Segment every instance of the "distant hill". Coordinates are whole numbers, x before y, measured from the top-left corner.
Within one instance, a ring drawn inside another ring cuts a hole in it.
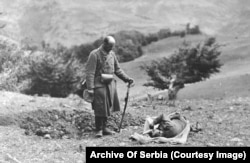
[[[126,29],[134,29],[145,33],[157,31],[161,28],[183,29],[187,23],[194,25],[198,24],[202,30],[208,34],[219,34],[217,33],[250,36],[249,28],[250,24],[248,16],[250,11],[250,1],[246,0],[226,0],[222,1],[214,0],[146,0],[84,0],[5,0],[0,0],[0,28],[0,34],[16,40],[31,43],[40,43],[43,39],[47,42],[56,44],[58,42],[68,46],[79,44],[92,41],[97,38],[108,33]]]

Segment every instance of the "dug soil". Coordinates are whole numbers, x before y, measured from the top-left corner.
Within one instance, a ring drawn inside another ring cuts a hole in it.
[[[41,136],[48,139],[79,139],[87,137],[92,135],[95,130],[95,124],[94,117],[93,113],[87,111],[81,110],[71,110],[73,111],[66,110],[60,111],[62,110],[38,110],[30,112],[21,114],[19,124],[21,128],[25,129],[25,135],[34,135]],[[122,130],[128,126],[139,126],[144,123],[144,119],[138,116],[134,116],[129,113],[125,113],[124,119],[121,126]],[[117,131],[122,117],[122,112],[115,112],[109,117],[107,126],[112,130]]]

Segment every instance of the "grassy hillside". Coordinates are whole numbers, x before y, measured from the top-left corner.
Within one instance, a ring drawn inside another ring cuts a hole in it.
[[[249,88],[248,80],[249,82],[250,64],[250,60],[249,56],[250,48],[249,38],[244,38],[224,37],[218,37],[218,42],[224,46],[220,48],[222,52],[220,58],[223,65],[220,73],[214,75],[208,80],[190,85],[183,89],[180,93],[179,98],[194,98],[203,97],[207,98],[214,97],[230,96],[245,95],[249,93],[248,86]],[[169,38],[155,43],[145,48],[144,50],[146,54],[142,57],[135,60],[131,62],[122,64],[122,66],[126,72],[130,75],[135,78],[136,82],[136,86],[131,91],[131,97],[146,97],[148,93],[157,91],[143,86],[142,86],[148,78],[144,72],[140,70],[140,65],[145,63],[149,63],[150,61],[164,56],[167,57],[173,53],[181,45],[183,41],[190,41],[194,44],[198,43],[203,41],[207,36],[199,35],[201,36],[189,36],[185,38]],[[119,82],[120,91],[122,97],[125,93],[125,87],[123,83]]]
[[[222,99],[230,97],[244,97],[249,96],[250,92],[250,84],[249,82],[250,78],[250,74],[247,74],[243,75],[236,75],[228,77],[213,79],[206,81],[205,81],[188,86],[184,89],[180,91],[179,95],[179,99]]]
[[[195,43],[202,42],[206,37],[207,36],[200,35],[196,35],[194,36],[189,36],[185,38],[175,37],[168,38],[151,44],[143,49],[145,53],[142,57],[138,58],[133,61],[126,63],[121,64],[121,66],[127,74],[134,78],[136,82],[135,88],[131,88],[131,96],[137,96],[146,95],[148,91],[149,92],[155,91],[151,88],[145,87],[143,85],[147,80],[148,78],[145,72],[141,70],[140,66],[144,64],[149,64],[152,60],[159,59],[162,57],[167,57],[171,55],[174,51],[178,49],[179,46],[185,41]],[[125,93],[126,88],[124,83],[122,82],[118,82],[118,87],[120,87],[119,91],[120,91],[123,96]]]
[[[172,29],[184,28],[187,23],[194,25],[198,24],[205,33],[210,34],[218,34],[218,31],[225,31],[226,28],[229,33],[240,34],[246,34],[250,23],[248,18],[249,8],[249,1],[233,0],[232,1],[202,0],[192,1],[194,0],[158,0],[154,1],[150,0],[131,0],[127,1],[119,0],[74,0],[70,1],[64,0],[11,0],[2,0],[0,3],[0,24],[7,25],[1,30],[1,34],[30,43],[38,43],[44,40],[51,43],[55,43],[59,42],[69,46],[85,42],[89,42],[99,37],[108,33],[126,29],[128,30],[133,29],[147,33],[160,30],[158,29],[168,27]]]

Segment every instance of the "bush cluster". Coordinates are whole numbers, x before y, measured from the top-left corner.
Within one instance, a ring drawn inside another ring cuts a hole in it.
[[[65,97],[71,93],[78,89],[80,80],[84,79],[84,65],[77,60],[73,52],[62,46],[56,48],[56,49],[48,47],[40,51],[37,50],[26,54],[27,51],[20,49],[12,51],[2,45],[1,48],[1,55],[0,59],[1,63],[0,84],[0,89],[2,90],[20,92],[27,94],[33,94],[42,95],[46,94],[55,97]]]
[[[56,48],[53,48],[48,44],[43,41],[40,47],[33,47],[27,46],[26,49],[19,49],[2,42],[0,42],[0,90],[3,90],[21,92],[27,94],[33,94],[42,95],[46,94],[55,97],[65,97],[72,93],[77,91],[80,87],[80,81],[84,80],[85,71],[84,73],[85,64],[91,51],[97,48],[101,45],[103,38],[99,38],[93,42],[67,48],[59,44]],[[155,33],[151,33],[147,35],[137,31],[121,31],[111,34],[116,40],[116,45],[114,49],[120,62],[128,62],[143,55],[142,47],[147,45],[155,41],[169,37],[179,35],[181,34],[177,32],[172,32],[168,29],[162,29]]]
[[[143,54],[142,49],[142,45],[146,44],[144,43],[145,39],[143,34],[137,31],[121,31],[113,34],[109,34],[114,37],[116,41],[116,46],[115,44],[114,50],[116,53],[119,62],[127,62],[139,57]],[[103,39],[102,37],[91,43],[88,43],[77,46],[72,47],[71,50],[75,53],[77,57],[82,63],[86,62],[91,51],[97,48],[101,45]]]
[[[161,29],[158,32],[146,34],[133,30],[129,31],[121,31],[111,34],[116,40],[116,45],[114,49],[118,58],[119,62],[127,62],[135,59],[143,55],[143,52],[142,47],[150,44],[153,42],[159,41],[159,40],[174,36],[185,37],[186,34],[199,34],[201,33],[198,25],[192,28],[191,28],[187,24],[187,28],[183,30],[175,31],[171,31],[169,28]],[[95,41],[91,43],[88,43],[77,46],[72,47],[71,50],[75,52],[78,58],[82,63],[86,62],[91,51],[97,48],[101,45],[103,38],[100,38]]]
[[[79,62],[70,51],[63,49],[55,51],[41,51],[43,52],[38,51],[34,52],[30,58],[29,66],[29,70],[27,72],[27,76],[29,77],[30,83],[29,87],[22,91],[25,93],[28,94],[36,94],[40,95],[47,94],[54,97],[65,97],[74,92],[77,88],[84,75],[84,65]]]

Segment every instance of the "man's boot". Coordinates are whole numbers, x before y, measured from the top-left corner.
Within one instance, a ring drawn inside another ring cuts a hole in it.
[[[115,132],[110,130],[110,129],[107,128],[107,117],[103,118],[103,135],[114,135],[115,133]]]
[[[103,118],[101,117],[95,117],[96,132],[96,135],[94,135],[98,138],[102,137],[103,135],[103,129],[102,131],[103,125]]]

